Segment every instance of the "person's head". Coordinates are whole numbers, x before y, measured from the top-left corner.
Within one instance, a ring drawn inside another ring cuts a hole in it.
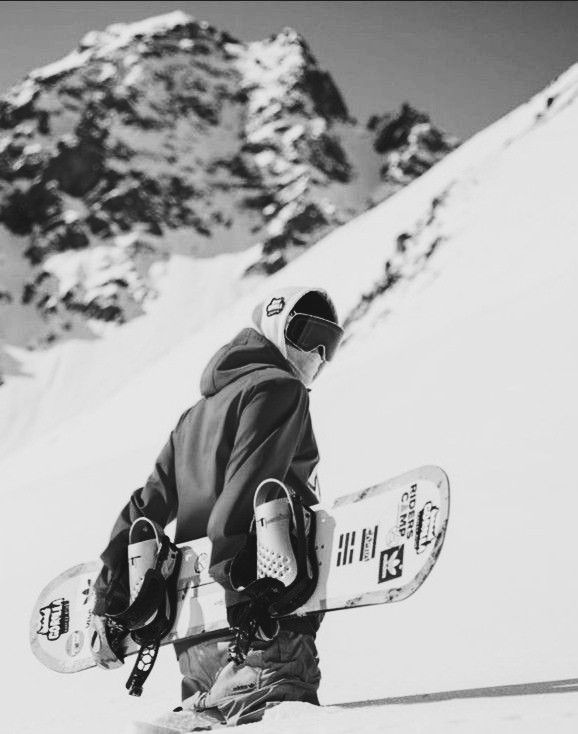
[[[332,359],[343,336],[343,330],[339,327],[336,309],[328,294],[322,289],[302,287],[287,287],[279,289],[255,309],[252,319],[260,332],[272,342],[281,351],[305,385],[309,386],[326,363]]]

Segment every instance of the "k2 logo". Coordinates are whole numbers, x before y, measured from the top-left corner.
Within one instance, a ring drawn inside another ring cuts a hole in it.
[[[403,569],[404,545],[399,545],[382,551],[380,556],[379,575],[378,582],[381,583],[396,579],[402,575]]]
[[[276,315],[282,312],[285,307],[285,299],[282,297],[274,297],[269,303],[266,308],[266,313],[268,317]]]

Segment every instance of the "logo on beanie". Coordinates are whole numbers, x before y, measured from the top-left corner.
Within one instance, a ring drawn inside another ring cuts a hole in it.
[[[266,313],[268,317],[276,315],[282,312],[285,306],[285,300],[282,296],[277,298],[273,298],[269,303],[266,308]]]

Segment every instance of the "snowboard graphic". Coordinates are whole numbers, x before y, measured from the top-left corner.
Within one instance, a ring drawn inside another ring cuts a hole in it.
[[[330,611],[400,601],[414,593],[428,576],[441,551],[449,517],[449,481],[443,470],[434,466],[425,466],[382,483],[337,499],[331,507],[316,506],[316,550],[319,567],[319,579],[314,595],[294,614],[301,615],[318,611]],[[92,585],[100,569],[99,561],[78,565],[61,574],[44,588],[35,605],[30,622],[30,642],[35,655],[47,668],[64,673],[77,672],[94,666],[90,648],[90,627],[92,611]],[[162,644],[189,638],[202,638],[206,633],[228,629],[223,589],[208,574],[211,545],[207,537],[181,545],[182,561],[178,584],[178,607],[176,621]],[[137,653],[138,645],[129,638],[125,641],[125,655]],[[136,558],[140,554],[139,544],[129,547],[129,557]]]

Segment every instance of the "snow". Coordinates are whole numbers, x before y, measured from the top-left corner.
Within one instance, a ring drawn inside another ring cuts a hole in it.
[[[136,64],[131,67],[126,75],[123,80],[123,84],[128,87],[139,83],[143,76],[143,69],[141,65]]]
[[[37,89],[35,82],[30,79],[25,79],[23,83],[10,89],[6,95],[6,99],[16,108],[22,107],[29,103],[33,99]]]
[[[249,97],[249,139],[256,142],[262,135],[257,131],[265,120],[273,120],[276,110],[280,108],[278,100],[283,98],[292,77],[296,76],[305,62],[303,51],[297,41],[299,36],[289,29],[287,36],[282,33],[270,39],[246,44],[242,53],[231,44],[227,44],[227,49],[236,59],[236,65],[242,75]],[[287,43],[283,42],[287,37]]]
[[[526,696],[532,693],[521,688],[518,694],[507,689],[501,694],[493,689],[473,691],[452,691],[447,696],[433,694],[430,700],[421,700],[411,697],[387,700],[345,710],[338,708],[327,708],[317,712],[313,706],[306,704],[286,704],[269,712],[262,723],[251,726],[247,734],[265,734],[274,730],[276,734],[293,734],[298,726],[305,728],[315,726],[315,731],[321,734],[350,734],[357,731],[366,734],[381,734],[385,731],[418,733],[440,731],[467,732],[467,734],[485,734],[489,731],[505,731],[509,734],[542,734],[546,731],[554,731],[558,734],[576,732],[576,711],[572,707],[561,705],[557,696],[534,695],[530,701]]]
[[[80,52],[75,50],[61,59],[55,62],[38,69],[33,70],[28,76],[34,81],[47,80],[78,68],[84,66],[91,56],[90,51],[84,51]]]
[[[16,108],[25,105],[32,99],[38,88],[37,82],[45,81],[82,67],[91,59],[104,58],[108,55],[130,44],[136,37],[149,35],[165,31],[195,21],[192,16],[178,10],[133,23],[119,23],[108,26],[103,32],[92,31],[84,35],[77,49],[57,61],[31,71],[25,81],[8,92],[7,98]],[[111,64],[104,64],[100,81],[103,81],[115,73],[115,67]],[[201,27],[207,28],[207,24],[199,23]]]
[[[3,723],[7,732],[123,731],[135,719],[146,719],[177,705],[179,681],[171,651],[162,654],[142,700],[128,698],[123,686],[128,670],[61,677],[40,667],[26,648],[28,614],[38,590],[61,569],[98,555],[119,506],[146,477],[167,434],[182,410],[198,398],[198,377],[211,353],[247,322],[254,303],[277,284],[320,284],[328,289],[345,317],[380,277],[401,233],[414,234],[419,249],[407,252],[406,279],[377,299],[352,329],[351,338],[311,391],[312,413],[322,456],[320,483],[326,500],[429,462],[447,470],[452,486],[452,508],[447,538],[439,562],[422,589],[403,603],[327,615],[318,639],[323,676],[320,699],[330,708],[284,703],[246,731],[283,733],[298,728],[338,734],[349,732],[573,732],[577,731],[575,518],[578,507],[574,463],[578,418],[578,344],[575,335],[578,212],[575,205],[578,150],[574,141],[578,117],[578,65],[535,98],[478,135],[393,198],[337,230],[265,283],[257,281],[243,293],[232,290],[248,252],[199,261],[173,257],[158,285],[160,295],[148,314],[98,342],[68,343],[43,356],[34,389],[23,390],[15,380],[0,389],[0,440],[5,454],[0,467],[5,528],[1,541],[3,589],[10,589],[10,602],[2,607],[5,658],[11,662]],[[441,244],[428,259],[422,254],[428,237],[441,237]],[[338,705],[357,700],[368,704],[343,709]]]
[[[173,11],[173,12],[156,16],[132,23],[119,23],[108,26],[103,32],[92,31],[85,35],[80,44],[81,48],[94,49],[97,57],[102,57],[128,44],[138,36],[144,36],[170,30],[174,28],[194,21],[193,17],[181,11]]]

